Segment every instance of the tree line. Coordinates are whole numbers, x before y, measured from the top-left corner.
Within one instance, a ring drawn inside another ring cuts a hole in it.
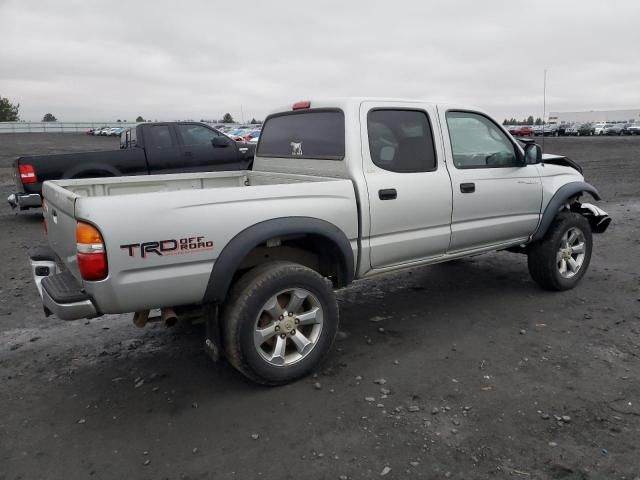
[[[509,119],[505,118],[502,123],[504,125],[543,125],[543,120],[539,117],[534,120],[534,117],[530,115],[526,119],[520,120],[520,121],[514,118]]]

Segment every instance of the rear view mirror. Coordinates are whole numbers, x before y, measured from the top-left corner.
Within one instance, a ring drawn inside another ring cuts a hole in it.
[[[227,147],[231,144],[232,140],[228,138],[221,135],[222,136],[217,136],[212,138],[211,142],[213,146],[213,147],[222,148]]]
[[[538,144],[532,143],[527,143],[524,148],[524,156],[526,164],[536,164],[541,163],[542,159],[542,152],[541,148]]]

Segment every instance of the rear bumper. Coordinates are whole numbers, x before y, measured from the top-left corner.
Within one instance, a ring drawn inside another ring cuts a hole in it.
[[[32,208],[37,208],[41,207],[42,202],[40,194],[15,193],[10,195],[7,199],[8,203],[14,208],[18,207],[22,210]]]
[[[55,254],[49,249],[40,248],[33,251],[30,255],[31,268],[35,283],[42,300],[45,313],[48,316],[52,314],[63,320],[71,320],[95,317],[99,315],[90,297],[85,293],[77,280],[67,271],[61,271],[55,260]]]

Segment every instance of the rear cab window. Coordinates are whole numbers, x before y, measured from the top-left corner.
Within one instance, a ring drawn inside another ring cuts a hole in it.
[[[312,109],[280,113],[267,117],[263,126],[256,156],[267,157],[313,159],[343,160],[345,155],[345,126],[344,113],[337,109]]]

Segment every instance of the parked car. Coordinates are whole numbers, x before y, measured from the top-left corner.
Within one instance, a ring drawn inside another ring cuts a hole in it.
[[[93,135],[96,136],[100,136],[104,130],[108,129],[110,127],[104,126],[93,130]]]
[[[543,126],[541,125],[536,125],[532,127],[534,132],[534,135],[537,136],[542,135],[543,131]]]
[[[634,126],[635,126],[635,123],[624,123],[622,129],[622,135],[631,135],[634,133],[629,129]]]
[[[255,138],[259,137],[261,130],[252,130],[246,133],[242,136],[244,140],[245,141],[249,142],[252,138],[257,137]]]
[[[640,123],[635,123],[630,125],[627,129],[628,134],[631,135],[640,135]]]
[[[266,117],[253,171],[179,174],[155,178],[87,179],[49,181],[44,184],[44,216],[51,248],[31,256],[32,271],[46,311],[66,320],[133,312],[135,325],[145,326],[151,309],[161,308],[161,318],[170,323],[181,316],[201,312],[206,323],[205,348],[216,359],[222,351],[232,365],[254,382],[270,385],[288,383],[313,371],[328,353],[338,330],[338,306],[334,289],[349,285],[355,279],[501,250],[527,253],[530,276],[541,286],[554,291],[574,288],[587,272],[592,253],[592,234],[604,232],[611,220],[603,210],[579,200],[584,194],[600,199],[597,189],[585,182],[578,164],[562,156],[544,155],[533,141],[522,148],[502,127],[483,112],[415,101],[353,100],[298,102],[290,109]]]
[[[603,130],[608,124],[605,122],[599,122],[594,124],[594,134],[597,135],[602,135],[604,134]]]
[[[223,134],[205,124],[190,122],[168,122],[138,124],[134,129],[126,129],[120,138],[121,146],[120,150],[19,157],[15,162],[17,192],[9,196],[8,200],[11,206],[24,210],[41,206],[41,193],[43,182],[56,179],[105,177],[113,177],[129,175],[149,175],[182,172],[242,170],[251,168],[256,146],[242,142],[233,142]]]
[[[585,123],[581,124],[575,123],[577,124],[573,124],[565,130],[565,134],[569,136],[586,136],[593,135],[594,130],[593,125],[589,123]]]
[[[530,137],[534,136],[534,131],[532,127],[531,126],[517,125],[516,126],[512,126],[508,127],[508,131],[514,136]]]
[[[602,134],[607,135],[619,135],[617,136],[623,135],[623,130],[622,132],[624,125],[622,124],[608,124],[602,129]]]
[[[559,132],[558,125],[556,124],[545,124],[543,128],[543,135],[546,136],[559,136]]]
[[[112,127],[108,133],[108,136],[120,136],[124,130],[127,130],[125,128],[121,127],[114,127],[113,129]]]

